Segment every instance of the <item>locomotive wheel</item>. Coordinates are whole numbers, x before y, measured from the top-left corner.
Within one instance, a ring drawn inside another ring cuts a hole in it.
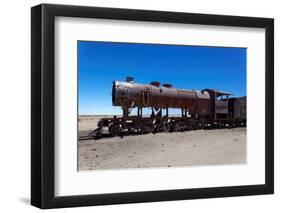
[[[181,129],[181,125],[179,123],[175,123],[177,124],[174,124],[174,129],[173,127],[174,132],[179,132]]]
[[[146,128],[146,132],[149,133],[155,132],[154,131],[155,127],[153,126],[148,125],[144,128]]]
[[[198,124],[198,128],[201,129],[205,129],[206,127],[206,121],[204,119],[200,119]]]
[[[235,126],[235,124],[231,122],[227,124],[229,125],[227,127],[228,129],[236,127]]]
[[[198,128],[198,121],[196,120],[194,120],[193,130],[197,130]]]
[[[168,124],[164,123],[162,127],[162,131],[164,132],[168,132],[169,130],[170,129]]]
[[[141,132],[142,134],[149,133],[153,132],[153,127],[149,125],[144,125],[141,130]]]
[[[241,123],[239,122],[238,121],[235,125],[235,127],[241,127]]]
[[[118,124],[114,124],[110,126],[109,127],[109,133],[114,136],[117,136],[121,134],[121,128]]]
[[[195,130],[197,126],[194,120],[192,119],[191,119],[187,121],[186,125],[187,125],[186,129],[189,130]]]

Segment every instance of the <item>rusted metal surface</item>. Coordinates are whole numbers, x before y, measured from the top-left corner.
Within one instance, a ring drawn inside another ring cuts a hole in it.
[[[219,114],[227,114],[228,112],[228,100],[217,100],[215,101],[216,107],[216,113]]]
[[[246,119],[246,97],[242,97],[240,98],[236,98],[234,101],[234,119],[238,119],[236,118],[242,119]]]
[[[206,114],[210,112],[210,110],[208,107],[210,104],[210,94],[206,91],[201,91],[182,89],[173,88],[171,84],[165,84],[165,86],[160,86],[160,82],[153,82],[150,84],[140,84],[132,82],[114,81],[112,89],[112,104],[115,106],[119,106],[129,108],[139,107],[166,108],[173,108],[186,109],[194,113],[201,114],[201,113]]]

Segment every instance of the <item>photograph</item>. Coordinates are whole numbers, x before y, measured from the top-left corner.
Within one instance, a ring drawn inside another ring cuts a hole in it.
[[[165,168],[225,165],[247,164],[247,103],[246,79],[247,73],[247,47],[204,46],[145,43],[138,43],[103,41],[91,41],[77,40],[77,59],[78,93],[77,102],[78,112],[77,123],[78,171],[129,169]]]

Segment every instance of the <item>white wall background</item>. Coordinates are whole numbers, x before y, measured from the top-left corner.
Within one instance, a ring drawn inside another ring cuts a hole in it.
[[[1,24],[0,42],[1,66],[0,90],[1,98],[0,110],[1,128],[0,141],[1,145],[0,152],[0,166],[1,170],[0,181],[0,212],[39,212],[40,210],[29,205],[30,189],[30,7],[43,2],[35,0],[23,1],[10,0],[1,2],[0,20]],[[231,1],[221,0],[171,0],[167,1],[161,0],[148,1],[144,0],[121,0],[117,1],[111,0],[104,1],[100,0],[82,0],[78,1],[72,0],[55,0],[51,1],[45,0],[44,3],[49,3],[97,6],[158,10],[165,10],[186,12],[267,17],[275,18],[275,114],[275,195],[256,196],[227,198],[194,200],[137,204],[116,205],[95,207],[90,207],[50,210],[52,212],[124,212],[202,212],[271,212],[281,212],[281,146],[279,142],[281,138],[280,127],[280,112],[276,109],[281,109],[280,87],[281,76],[279,71],[281,67],[279,59],[281,51],[280,41],[281,33],[281,3],[277,0],[252,1],[240,0]]]

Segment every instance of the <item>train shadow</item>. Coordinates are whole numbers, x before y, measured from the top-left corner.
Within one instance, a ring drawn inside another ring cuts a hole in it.
[[[203,130],[212,130],[217,129],[215,130],[222,129],[233,129],[239,127],[237,126],[238,127],[234,127],[228,128],[227,127],[221,128],[212,128],[196,129],[190,130],[172,131],[164,131],[146,132],[137,132],[129,131],[123,132],[119,135],[113,135],[109,133],[103,133],[96,135],[94,135],[82,136],[78,138],[79,141],[86,140],[97,140],[97,141],[101,139],[112,138],[117,137],[122,138],[128,136],[136,136],[152,134],[163,133],[172,133],[179,132],[177,133],[184,132],[194,131]],[[241,125],[240,127],[242,127]]]
[[[135,136],[146,135],[151,134],[164,133],[163,131],[161,132],[157,131],[159,132],[149,132],[145,133],[135,132],[122,132],[122,134],[118,135],[113,135],[109,133],[102,133],[98,135],[88,136],[83,136],[78,138],[79,141],[86,140],[98,140],[108,138],[112,138],[117,137],[122,138],[128,136]],[[171,132],[167,132],[165,133],[169,133]]]

